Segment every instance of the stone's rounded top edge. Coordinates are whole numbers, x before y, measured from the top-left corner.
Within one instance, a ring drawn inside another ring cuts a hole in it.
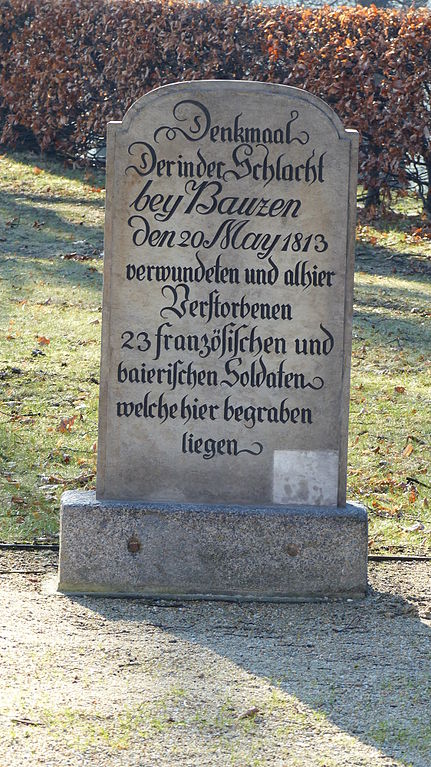
[[[61,497],[61,507],[87,507],[109,509],[119,509],[133,511],[172,513],[186,514],[191,512],[213,514],[230,514],[243,515],[247,514],[276,516],[285,513],[299,516],[343,518],[366,520],[367,516],[366,508],[358,503],[348,501],[345,507],[329,506],[285,505],[230,504],[192,503],[161,501],[145,501],[97,499],[95,491],[69,490],[63,493]]]
[[[209,90],[214,88],[215,84],[223,88],[239,91],[244,89],[257,92],[264,88],[267,93],[280,93],[284,91],[286,95],[290,95],[309,103],[325,114],[340,139],[355,141],[359,135],[357,131],[353,129],[345,128],[341,120],[331,107],[321,98],[303,89],[283,84],[249,80],[229,80],[201,79],[203,80],[181,81],[160,86],[146,93],[137,99],[127,110],[122,121],[111,121],[109,124],[119,129],[125,130],[129,128],[135,116],[137,116],[144,107],[150,106],[151,102],[164,96],[168,96],[173,88],[184,92],[196,90]]]

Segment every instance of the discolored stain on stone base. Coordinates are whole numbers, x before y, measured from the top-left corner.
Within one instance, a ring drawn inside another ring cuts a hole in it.
[[[344,508],[289,506],[260,507],[199,505],[164,503],[134,503],[119,501],[98,501],[92,491],[68,491],[62,495],[59,576],[58,590],[63,593],[168,598],[286,601],[365,597],[367,588],[367,516],[364,507],[350,502]]]

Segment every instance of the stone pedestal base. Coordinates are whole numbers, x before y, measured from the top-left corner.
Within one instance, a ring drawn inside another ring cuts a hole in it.
[[[367,514],[362,506],[350,502],[345,508],[329,507],[255,507],[97,501],[94,493],[67,491],[62,496],[58,591],[69,594],[89,594],[170,598],[287,601],[329,598],[364,597],[367,587]]]

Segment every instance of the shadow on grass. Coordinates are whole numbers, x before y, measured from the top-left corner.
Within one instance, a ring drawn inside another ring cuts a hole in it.
[[[92,300],[102,300],[102,291],[103,275],[87,260],[62,259],[61,256],[51,256],[52,260],[46,261],[50,255],[46,254],[47,258],[40,259],[30,254],[20,255],[15,258],[10,256],[0,260],[0,279],[4,280],[3,290],[8,293],[11,300],[18,301],[24,297],[16,291],[27,291],[30,296],[38,285],[43,284],[48,300],[50,292],[50,284],[53,293],[59,288],[78,286],[85,291],[90,291],[92,295]],[[60,299],[58,303],[64,303]]]
[[[95,193],[94,199],[90,199],[87,197],[77,196],[71,195],[65,196],[53,194],[41,193],[36,196],[31,196],[27,193],[17,192],[9,192],[2,191],[0,195],[0,200],[9,194],[16,200],[21,200],[23,205],[31,205],[35,200],[48,203],[52,205],[58,204],[79,205],[94,207],[104,208],[105,204],[105,200]]]
[[[361,241],[356,243],[356,248],[355,269],[372,275],[377,275],[386,276],[396,274],[399,276],[409,276],[414,275],[419,278],[422,275],[431,277],[431,259],[411,253],[398,251],[394,248],[386,248],[382,246],[372,246]]]
[[[429,701],[431,689],[430,653],[431,633],[411,605],[401,596],[373,590],[363,601],[313,604],[272,604],[180,603],[181,611],[170,603],[147,602],[143,600],[118,600],[114,602],[100,598],[74,597],[70,599],[103,616],[108,622],[129,621],[139,632],[139,624],[145,624],[183,642],[188,656],[208,648],[213,654],[202,667],[203,676],[210,678],[218,658],[228,660],[263,683],[272,685],[281,717],[285,705],[286,737],[289,732],[289,708],[292,698],[309,708],[293,732],[300,742],[308,730],[308,737],[316,740],[317,752],[329,749],[335,765],[345,761],[338,755],[334,731],[325,732],[328,722],[361,744],[377,749],[378,754],[369,754],[370,762],[352,760],[351,764],[377,764],[374,759],[395,758],[406,767],[429,767],[431,754],[431,725],[429,717]],[[270,723],[271,715],[257,700],[249,703],[260,708],[262,727],[254,730],[258,739],[265,737],[265,720]],[[227,682],[224,694],[237,693],[240,682],[232,669],[232,682]],[[282,743],[282,733],[277,733],[274,743],[274,763],[279,756],[278,749]],[[199,701],[198,681],[190,674],[190,684]],[[354,744],[347,742],[342,745],[343,757]],[[313,733],[313,718],[321,723]],[[181,669],[181,685],[188,685]],[[175,676],[175,661],[170,673]],[[326,723],[322,728],[322,714]]]
[[[74,249],[72,240],[85,240],[90,247],[101,249],[103,245],[103,226],[99,223],[92,223],[87,220],[72,220],[77,216],[76,211],[70,214],[71,221],[63,214],[53,209],[53,204],[59,201],[54,198],[43,198],[43,202],[51,201],[51,205],[43,205],[34,203],[42,198],[32,198],[23,194],[17,202],[15,193],[0,192],[0,216],[3,220],[3,227],[0,233],[0,253],[16,254],[18,259],[24,254],[39,257],[50,257],[61,252],[69,252]],[[82,208],[83,202],[80,198],[65,200],[70,205],[76,205]],[[94,203],[85,200],[85,205],[103,207],[104,202],[99,200]]]
[[[431,347],[431,325],[426,307],[428,298],[417,299],[418,304],[412,303],[405,305],[401,299],[397,299],[396,295],[397,291],[391,291],[391,299],[388,307],[381,302],[375,301],[368,295],[360,296],[356,295],[353,320],[353,329],[354,337],[364,340],[368,339],[373,346],[376,367],[379,367],[378,352],[380,346],[384,352],[384,357],[392,349],[394,353],[402,350],[406,350],[418,355],[428,356],[427,350]]]
[[[6,152],[6,156],[14,162],[31,172],[34,167],[42,169],[49,174],[58,178],[83,182],[86,174],[88,179],[87,183],[103,188],[105,181],[105,172],[103,168],[100,169],[91,167],[85,169],[85,167],[70,167],[70,163],[61,161],[56,155],[52,155],[24,150],[12,150]]]
[[[426,222],[423,218],[423,211],[417,207],[415,212],[403,210],[395,210],[392,208],[383,215],[378,215],[370,221],[365,215],[365,211],[362,207],[359,211],[358,219],[361,224],[370,224],[378,230],[383,232],[390,231],[397,231],[401,233],[423,226]]]
[[[394,250],[380,248],[376,249],[369,248],[369,257],[364,261],[362,242],[357,248],[359,252],[356,259],[356,271],[374,276],[389,277],[391,282],[379,281],[363,283],[358,273],[355,283],[354,296],[354,332],[360,331],[368,335],[376,345],[387,346],[388,342],[395,344],[398,350],[407,348],[416,353],[427,355],[427,350],[431,344],[430,301],[430,291],[431,261],[425,258],[399,253]]]
[[[427,349],[431,349],[431,327],[429,321],[424,323],[424,317],[420,315],[414,315],[415,319],[411,319],[394,315],[390,311],[384,314],[367,310],[370,302],[356,300],[354,315],[354,334],[362,333],[361,338],[368,337],[375,347],[376,354],[379,346],[384,347],[388,352],[388,344],[393,345],[395,351],[406,349],[418,355],[427,355]],[[375,359],[376,367],[378,367],[378,359]],[[357,309],[358,305],[362,308]]]

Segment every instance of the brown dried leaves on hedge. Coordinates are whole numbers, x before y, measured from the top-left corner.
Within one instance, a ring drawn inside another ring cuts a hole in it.
[[[360,173],[365,187],[387,193],[394,181],[405,187],[413,158],[427,163],[431,174],[430,119],[431,49],[431,14],[426,11],[398,12],[369,8],[316,10],[203,4],[166,0],[8,0],[0,6],[0,101],[1,141],[14,146],[23,135],[33,137],[39,148],[77,156],[104,134],[107,120],[121,119],[128,106],[142,94],[159,85],[180,80],[208,78],[261,80],[288,84],[307,89],[330,103],[346,125],[361,131]]]

